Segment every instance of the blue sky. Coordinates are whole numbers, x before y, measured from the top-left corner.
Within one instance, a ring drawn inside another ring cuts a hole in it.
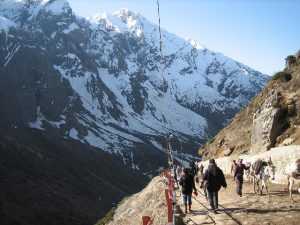
[[[283,68],[284,64],[284,59],[287,55],[295,53],[300,47],[300,0],[160,0],[162,27],[173,33],[185,38],[191,38],[196,40],[209,49],[220,52],[264,73],[271,74]],[[156,0],[69,0],[72,7],[77,14],[86,17],[103,12],[113,12],[123,8],[127,8],[133,11],[138,12],[151,21],[157,24]]]

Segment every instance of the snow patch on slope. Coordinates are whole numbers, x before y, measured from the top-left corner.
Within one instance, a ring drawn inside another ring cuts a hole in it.
[[[79,27],[76,23],[72,22],[74,23],[71,23],[67,29],[63,30],[63,33],[67,34],[75,30],[79,29]]]
[[[23,17],[25,12],[27,12],[29,16],[28,19],[30,20],[34,18],[42,11],[44,11],[52,14],[53,15],[61,15],[61,14],[70,12],[71,10],[70,6],[67,0],[35,0],[31,1],[25,0],[4,0],[0,1],[0,15],[2,15],[6,17],[19,24],[20,20],[24,19]]]
[[[16,26],[16,24],[10,20],[4,17],[0,16],[0,33],[3,32],[7,33],[9,30],[11,28]]]
[[[146,101],[146,108],[141,116],[133,111],[127,100],[127,97],[122,94],[128,90],[129,83],[128,76],[121,76],[117,77],[111,76],[106,70],[101,70],[100,73],[102,79],[109,89],[113,91],[116,96],[118,101],[122,106],[123,112],[127,115],[128,129],[132,131],[136,131],[149,134],[150,135],[155,135],[159,131],[166,134],[169,131],[181,132],[188,135],[198,136],[202,137],[205,136],[205,130],[207,126],[206,119],[186,108],[178,104],[174,98],[173,99],[171,92],[164,95],[160,95],[151,84],[150,82],[145,82],[144,86],[148,91],[148,101]]]
[[[15,27],[16,25],[15,23],[8,19],[4,17],[0,16],[0,31],[8,32],[11,27]]]

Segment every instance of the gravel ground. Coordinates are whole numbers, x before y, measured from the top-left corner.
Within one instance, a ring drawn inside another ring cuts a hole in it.
[[[228,185],[227,189],[222,189],[219,193],[219,210],[218,214],[208,211],[209,205],[204,196],[200,194],[194,199],[192,207],[193,211],[184,216],[184,222],[188,225],[213,224],[222,225],[232,225],[236,224],[249,225],[300,225],[300,195],[295,192],[294,195],[295,203],[291,203],[288,196],[287,187],[282,185],[271,184],[269,197],[265,192],[262,196],[253,194],[253,189],[251,184],[247,182],[244,185],[244,193],[243,197],[239,197],[235,192],[235,184],[232,178],[227,178]],[[182,203],[179,192],[178,194],[178,200]],[[182,204],[181,206],[182,210],[184,208]]]

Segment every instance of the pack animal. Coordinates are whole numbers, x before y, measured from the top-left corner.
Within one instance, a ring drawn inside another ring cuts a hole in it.
[[[295,202],[292,195],[293,195],[293,189],[294,185],[297,185],[298,187],[298,191],[300,194],[300,159],[298,159],[295,164],[296,166],[295,170],[291,172],[287,175],[288,183],[288,187],[290,199],[291,202]]]
[[[250,169],[250,175],[252,179],[253,183],[253,187],[254,193],[259,193],[261,196],[263,193],[263,189],[265,189],[267,194],[269,195],[269,189],[270,179],[274,180],[275,178],[275,167],[271,159],[271,157],[268,161],[260,160],[255,161],[251,166]]]

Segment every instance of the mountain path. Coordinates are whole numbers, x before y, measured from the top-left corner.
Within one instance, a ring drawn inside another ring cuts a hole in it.
[[[262,196],[253,194],[253,187],[249,182],[245,182],[243,190],[244,194],[243,197],[239,197],[235,192],[235,183],[232,177],[228,177],[227,180],[228,185],[227,189],[222,189],[219,193],[219,209],[218,214],[208,211],[209,205],[202,191],[198,186],[197,188],[200,192],[197,197],[193,196],[192,212],[184,215],[183,219],[186,225],[205,225],[203,224],[225,225],[300,225],[300,195],[296,193],[293,195],[296,202],[292,204],[289,199],[288,192],[285,185],[270,184],[270,197],[264,193]],[[184,209],[179,191],[177,191],[177,200],[182,210]]]

